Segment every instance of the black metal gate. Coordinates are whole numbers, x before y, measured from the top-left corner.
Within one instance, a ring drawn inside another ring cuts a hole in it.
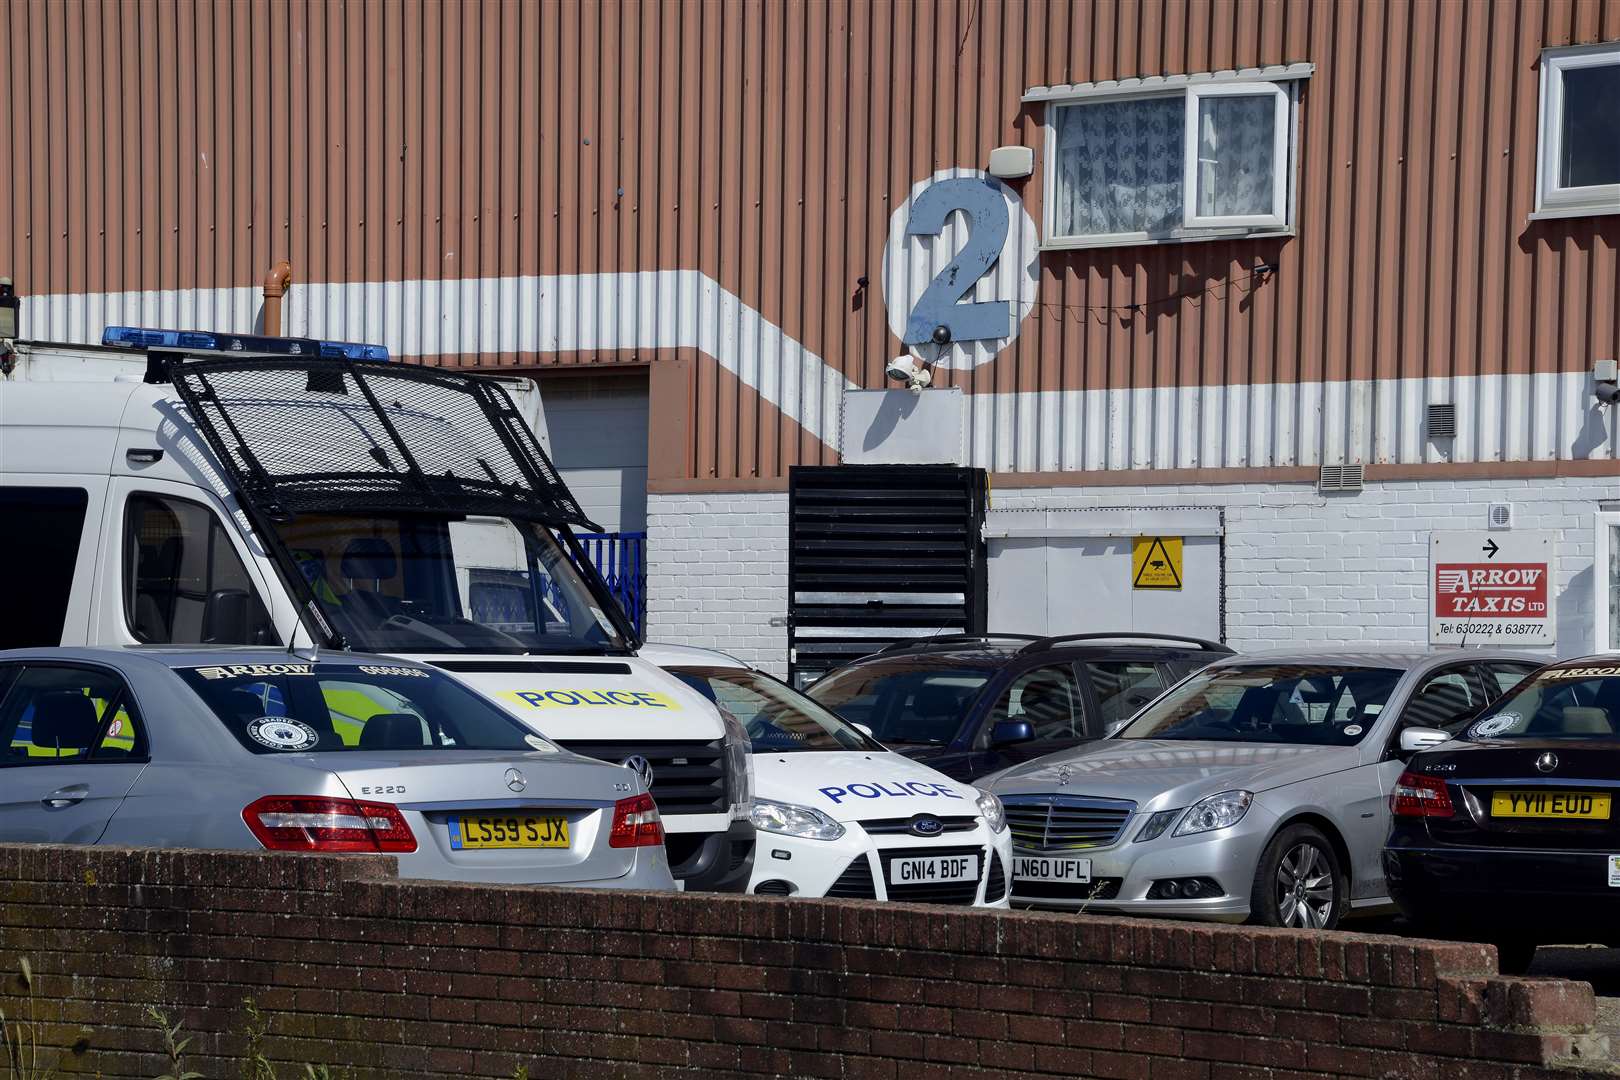
[[[942,466],[852,466],[795,466],[789,481],[789,681],[801,688],[836,667],[902,639],[954,633],[982,633],[985,629],[986,585],[983,525],[986,502],[986,476],[983,470]]]

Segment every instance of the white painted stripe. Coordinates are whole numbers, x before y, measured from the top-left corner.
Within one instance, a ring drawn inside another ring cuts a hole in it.
[[[1597,407],[1586,372],[1101,390],[1040,391],[966,395],[970,463],[998,472],[1247,467],[1617,458],[1616,411]],[[836,449],[842,392],[857,385],[701,271],[665,271],[430,281],[297,284],[287,297],[287,333],[303,336],[382,342],[396,356],[693,348],[709,356],[810,433]],[[38,296],[24,298],[23,323],[28,337],[68,342],[97,342],[105,325],[123,324],[254,332],[261,312],[260,289],[251,287]],[[1457,404],[1458,437],[1436,443],[1424,431],[1424,407],[1433,401]]]

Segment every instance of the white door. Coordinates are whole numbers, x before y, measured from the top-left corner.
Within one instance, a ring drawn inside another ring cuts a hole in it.
[[[645,530],[648,453],[648,382],[645,370],[627,374],[547,376],[540,381],[541,405],[554,463],[587,515],[609,532]]]
[[[1620,650],[1620,512],[1606,511],[1596,514],[1596,555],[1593,575],[1596,622],[1594,629],[1595,649],[1599,651]]]
[[[993,632],[1052,634],[1129,631],[1181,634],[1213,640],[1221,639],[1221,539],[1218,515],[1203,511],[1146,514],[1113,511],[1049,512],[1032,521],[1017,513],[991,514],[986,523],[988,566],[988,629]],[[1132,587],[1132,542],[1138,535],[1181,536],[1183,540],[1182,588],[1151,591]]]

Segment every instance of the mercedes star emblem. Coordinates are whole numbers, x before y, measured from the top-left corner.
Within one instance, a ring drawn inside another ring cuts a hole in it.
[[[513,792],[521,792],[526,788],[527,780],[523,773],[515,768],[509,768],[505,773],[506,786]]]
[[[1061,765],[1057,771],[1057,780],[1058,786],[1067,786],[1070,782],[1072,773],[1070,767],[1066,765]]]
[[[1541,754],[1537,759],[1535,763],[1537,769],[1541,772],[1546,773],[1550,773],[1556,770],[1560,761],[1555,754],[1549,751]]]
[[[641,780],[644,788],[650,792],[653,784],[654,775],[652,764],[646,757],[639,755],[632,755],[622,760],[620,764],[636,773]]]

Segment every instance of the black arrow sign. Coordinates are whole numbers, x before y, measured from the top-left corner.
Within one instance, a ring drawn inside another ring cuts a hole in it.
[[[1481,549],[1487,556],[1487,558],[1494,558],[1495,554],[1500,550],[1498,544],[1492,539],[1488,539],[1486,543]]]

